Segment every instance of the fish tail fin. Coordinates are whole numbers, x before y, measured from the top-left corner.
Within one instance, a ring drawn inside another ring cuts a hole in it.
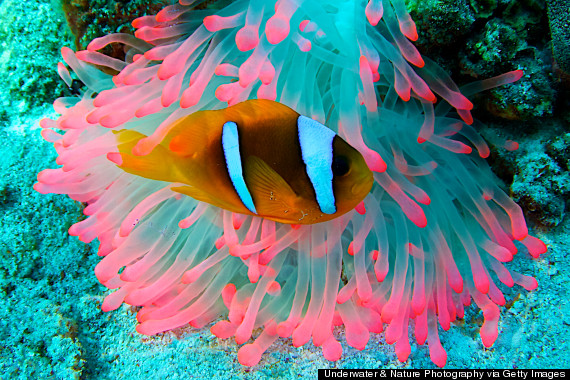
[[[136,156],[132,154],[132,150],[139,140],[148,136],[139,132],[128,130],[123,130],[119,131],[113,131],[116,135],[118,152],[112,152],[107,154],[107,158],[114,163],[120,168],[126,172],[139,176],[155,180],[171,182],[178,182],[183,181],[176,169],[179,165],[179,158],[175,156],[165,147],[159,144],[148,155],[142,156]]]

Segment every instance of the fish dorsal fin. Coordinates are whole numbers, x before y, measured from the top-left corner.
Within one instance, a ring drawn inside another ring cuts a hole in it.
[[[224,122],[223,115],[218,111],[199,111],[175,121],[165,141],[171,151],[177,155],[183,157],[189,157],[198,151],[206,149],[209,144],[215,135],[219,135],[222,126]],[[219,130],[213,127],[219,125]]]
[[[246,158],[244,168],[244,178],[252,194],[257,211],[260,216],[275,216],[281,218],[288,218],[291,214],[295,206],[298,196],[285,180],[264,161],[260,158],[256,156],[250,156]]]

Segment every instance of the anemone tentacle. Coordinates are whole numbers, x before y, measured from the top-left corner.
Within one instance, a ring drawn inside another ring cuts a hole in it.
[[[295,347],[312,340],[329,360],[338,360],[343,350],[332,327],[344,324],[348,345],[363,350],[372,334],[385,331],[386,341],[394,345],[399,359],[404,362],[411,353],[407,330],[411,319],[417,343],[428,342],[432,361],[443,367],[447,356],[439,340],[438,326],[447,331],[472,299],[483,312],[482,342],[488,347],[496,340],[499,308],[506,302],[497,282],[512,287],[515,283],[530,291],[538,286],[535,279],[510,271],[505,265],[524,245],[535,258],[547,249],[541,241],[529,235],[521,209],[504,194],[483,158],[490,152],[471,124],[471,104],[465,95],[519,79],[522,73],[516,72],[467,87],[463,93],[441,69],[419,54],[411,42],[418,36],[402,0],[340,1],[235,1],[223,9],[194,10],[201,1],[181,1],[156,15],[135,19],[136,36],[117,34],[94,40],[83,53],[62,49],[63,59],[86,88],[80,97],[56,100],[58,120],[43,120],[44,138],[55,145],[62,168],[41,172],[35,187],[39,192],[63,193],[86,204],[87,219],[72,226],[69,232],[86,242],[99,238],[102,260],[95,270],[98,280],[114,291],[105,298],[103,310],[114,310],[124,302],[139,307],[137,332],[154,334],[185,325],[201,327],[223,316],[210,330],[220,338],[234,337],[241,347],[237,356],[243,365],[254,365],[278,337],[292,337]],[[118,150],[115,130],[132,130],[148,135],[133,148],[133,155],[146,155],[165,137],[173,121],[201,109],[218,109],[252,98],[274,99],[330,127],[362,153],[376,180],[372,191],[356,210],[326,223],[305,226],[287,225],[225,211],[171,191],[172,183],[149,180],[119,170],[111,159]],[[122,43],[127,53],[124,63],[96,52],[111,43]],[[70,72],[60,64],[61,77],[69,84]],[[53,126],[66,132],[61,138],[48,131]]]

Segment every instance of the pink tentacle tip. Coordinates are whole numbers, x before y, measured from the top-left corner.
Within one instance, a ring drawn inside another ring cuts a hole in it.
[[[239,68],[234,65],[227,63],[223,63],[219,65],[218,65],[215,70],[215,75],[222,76],[228,76],[237,77],[239,74]]]
[[[148,15],[146,16],[138,17],[131,22],[131,25],[136,29],[142,28],[144,26],[155,26],[157,23],[155,17],[156,16]]]
[[[234,335],[237,327],[228,321],[224,320],[218,322],[210,328],[210,332],[214,335],[220,339],[227,339]]]
[[[211,15],[204,18],[203,23],[206,29],[211,32],[215,32],[221,29],[223,29],[223,17],[216,15]]]
[[[99,281],[104,284],[104,283],[108,281],[116,275],[117,274],[108,269],[107,262],[104,260],[98,263],[95,267],[94,272],[98,280]]]
[[[123,160],[121,154],[119,153],[113,152],[109,152],[111,153],[107,153],[107,159],[112,162],[119,166],[120,166],[123,164]]]
[[[238,351],[238,360],[242,365],[249,366],[253,366],[259,363],[262,353],[261,349],[254,343],[248,344],[241,347]]]
[[[244,222],[245,220],[245,216],[241,214],[233,213],[232,214],[232,221],[233,227],[235,230],[239,230]]]
[[[447,359],[447,354],[445,350],[438,341],[439,345],[430,346],[430,357],[433,362],[439,367],[442,368],[445,366]]]
[[[340,343],[331,335],[328,340],[323,343],[322,348],[323,355],[327,360],[332,361],[336,361],[340,359],[342,355],[342,347]]]
[[[235,285],[231,283],[228,283],[223,289],[221,293],[222,299],[224,303],[224,304],[229,310],[232,301],[237,291]]]
[[[381,0],[370,0],[367,5],[365,9],[365,13],[368,21],[372,26],[376,26],[381,19],[383,15],[383,6]]]
[[[412,41],[416,41],[419,37],[418,35],[416,26],[414,21],[410,19],[403,22],[400,22],[400,28],[402,32],[408,39]]]
[[[365,206],[364,201],[361,201],[355,208],[356,212],[361,215],[364,215],[366,213],[366,209]]]
[[[148,336],[153,335],[162,331],[154,331],[156,330],[152,328],[152,321],[148,322],[144,322],[136,326],[136,331],[141,334],[143,335],[147,335]]]
[[[224,236],[222,236],[216,240],[215,245],[216,249],[221,249],[226,243]]]
[[[61,50],[61,54],[64,60],[68,63],[69,60],[74,58],[75,54],[73,50],[67,47],[62,47]]]
[[[136,156],[144,156],[149,154],[158,144],[149,138],[147,137],[139,140],[132,150],[132,154]]]
[[[277,335],[284,338],[290,336],[293,330],[296,326],[293,325],[292,322],[287,320],[282,322],[278,324],[276,329]]]
[[[273,79],[275,75],[275,69],[273,65],[272,65],[270,61],[265,61],[262,66],[259,74],[259,78],[263,84],[267,85],[270,84]]]
[[[411,347],[407,336],[403,336],[396,342],[395,351],[399,361],[403,363],[406,362],[409,357],[411,353]]]
[[[45,129],[48,128],[57,128],[57,124],[56,121],[48,118],[42,118],[39,123],[40,127]]]
[[[462,120],[468,125],[472,125],[474,120],[473,121],[473,117],[470,111],[469,110],[461,109],[457,109],[458,113]]]
[[[512,77],[512,82],[515,82],[522,78],[524,74],[524,71],[520,69],[516,70],[515,70],[508,73],[506,74],[510,74]]]
[[[229,83],[218,86],[215,92],[215,96],[219,101],[224,102],[228,102],[242,91],[243,89],[238,82]]]
[[[89,51],[87,50],[80,50],[82,51],[77,51],[75,54],[76,58],[82,61],[86,62],[90,62],[89,57]]]
[[[533,258],[537,258],[542,254],[546,253],[547,251],[547,247],[545,243],[541,240],[532,236],[528,235],[521,241],[525,246],[526,246],[530,254]]]
[[[312,48],[312,42],[307,39],[303,37],[297,35],[294,37],[294,41],[302,52],[307,52],[311,50]]]
[[[380,155],[380,154],[373,150],[367,148],[366,152],[363,155],[365,160],[371,171],[382,173],[387,170],[387,165]]]
[[[246,25],[237,32],[235,39],[238,50],[243,52],[248,51],[253,49],[257,46],[259,42],[259,38],[258,31],[257,27],[250,25]]]
[[[498,331],[499,309],[497,305],[490,303],[483,309],[484,318],[485,320],[481,328],[480,333],[481,338],[484,346],[488,348],[492,346],[496,340],[498,336]]]
[[[379,256],[379,251],[377,250],[373,250],[372,252],[371,250],[370,256],[373,261],[374,261],[378,260]]]
[[[65,65],[61,62],[58,62],[57,69],[59,75],[64,81],[68,87],[72,87],[72,79],[69,71]]]
[[[278,13],[273,16],[267,21],[265,31],[268,42],[274,45],[278,44],[284,40],[289,34],[290,29],[289,24],[289,20],[285,19],[281,14]]]
[[[272,281],[268,288],[267,293],[270,295],[275,296],[281,293],[281,285],[276,281]]]
[[[241,16],[243,16],[243,12],[232,16],[224,17],[218,15],[214,15],[206,16],[203,21],[204,26],[208,31],[212,32],[216,32],[222,29],[230,28],[236,26],[240,21]]]
[[[202,275],[203,271],[201,270],[187,270],[183,275],[180,281],[184,284],[190,284],[194,282]],[[196,266],[195,268],[192,269],[196,269]]]
[[[49,129],[45,129],[41,131],[41,135],[44,140],[51,143],[55,143],[61,140],[63,136]]]
[[[504,148],[508,151],[515,151],[519,149],[519,143],[512,140],[506,140],[504,144]]]

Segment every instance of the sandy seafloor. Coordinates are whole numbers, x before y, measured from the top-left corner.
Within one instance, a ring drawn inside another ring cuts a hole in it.
[[[55,116],[49,103],[49,94],[22,86],[21,100],[7,89],[7,83],[13,80],[17,69],[21,78],[37,76],[37,66],[56,68],[57,56],[56,46],[70,42],[61,32],[61,15],[51,13],[51,5],[31,0],[24,5],[6,0],[0,2],[0,19],[4,33],[11,28],[24,35],[28,44],[24,46],[17,38],[1,42],[0,73],[3,82],[0,121],[0,165],[2,172],[0,189],[0,379],[82,378],[86,379],[149,378],[159,379],[198,378],[316,378],[318,368],[436,368],[429,358],[428,346],[417,346],[412,336],[412,353],[405,363],[398,362],[392,346],[385,345],[383,335],[372,337],[364,351],[358,351],[343,344],[343,358],[335,363],[325,361],[319,349],[309,344],[295,349],[289,339],[281,340],[268,351],[257,366],[245,369],[237,361],[237,347],[232,340],[220,341],[207,330],[180,329],[153,337],[142,336],[135,332],[135,309],[124,305],[114,312],[103,313],[99,306],[108,291],[97,282],[93,270],[99,259],[96,255],[96,243],[87,245],[67,235],[68,227],[82,218],[81,205],[64,196],[38,194],[32,188],[37,172],[47,167],[54,167],[55,153],[51,145],[41,139],[38,124],[40,117]],[[570,226],[567,219],[551,231],[533,231],[548,244],[549,252],[535,261],[526,254],[518,254],[508,267],[537,278],[540,287],[533,292],[502,287],[508,301],[517,298],[510,308],[502,308],[498,339],[490,349],[484,349],[478,334],[483,314],[471,305],[463,322],[453,324],[449,331],[440,333],[442,344],[448,353],[447,368],[570,368],[570,304],[570,260],[567,254]],[[544,143],[545,138],[538,134],[524,137],[529,141]],[[51,54],[35,53],[31,49],[40,45]],[[40,103],[30,101],[37,94]],[[523,147],[526,140],[518,139]]]

